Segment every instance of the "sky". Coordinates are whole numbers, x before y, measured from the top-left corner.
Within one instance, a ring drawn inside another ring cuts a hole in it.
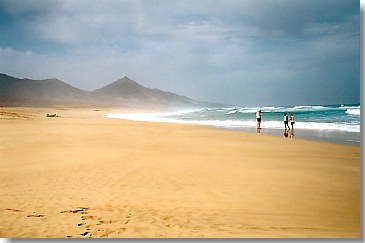
[[[163,0],[0,0],[0,72],[20,78],[42,79],[57,78],[75,87],[86,90],[95,90],[126,76],[149,88],[156,88],[177,93],[197,100],[242,106],[332,104],[360,103],[360,0],[185,0],[181,1]]]

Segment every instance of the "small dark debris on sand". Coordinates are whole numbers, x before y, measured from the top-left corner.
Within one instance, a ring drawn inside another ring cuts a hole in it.
[[[27,217],[38,217],[39,218],[44,217],[46,216],[41,214],[38,214],[34,215],[27,215]]]
[[[55,113],[53,114],[48,114],[47,112],[46,117],[61,117]]]

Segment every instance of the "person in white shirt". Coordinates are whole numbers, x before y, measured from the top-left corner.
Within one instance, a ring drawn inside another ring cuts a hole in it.
[[[284,127],[285,131],[287,127],[290,131],[290,128],[288,124],[289,120],[287,114],[288,113],[284,113]]]
[[[257,129],[261,129],[260,125],[261,127],[261,110],[258,110],[256,114],[257,124]]]
[[[293,130],[293,125],[295,124],[294,117],[292,113],[290,113],[290,122],[292,130]]]

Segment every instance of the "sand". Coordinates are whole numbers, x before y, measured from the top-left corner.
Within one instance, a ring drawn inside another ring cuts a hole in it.
[[[273,238],[282,237],[299,238],[360,237],[360,147],[284,138],[261,134],[216,129],[202,126],[128,121],[103,118],[111,110],[79,109],[63,109],[6,108],[0,109],[0,237],[6,238],[33,237],[79,238],[96,237],[126,238],[145,237],[176,237]],[[46,118],[47,113],[57,113],[60,117]]]

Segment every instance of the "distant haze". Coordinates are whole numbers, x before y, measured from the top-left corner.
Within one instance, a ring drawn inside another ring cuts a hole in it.
[[[181,96],[171,92],[167,92],[157,89],[149,89],[126,77],[118,80],[100,89],[92,91],[83,91],[56,79],[37,80],[25,79],[20,79],[0,73],[0,106],[27,106],[36,107],[63,106],[65,105],[77,107],[118,107],[141,108],[164,109],[187,109],[216,106],[216,104],[196,101],[184,96]]]
[[[147,87],[171,91],[198,100],[245,106],[268,105],[329,104],[360,103],[360,6],[358,0],[190,0],[177,1],[157,0],[77,0],[0,0],[0,72],[17,77],[36,79],[57,78],[80,89],[93,90],[103,87],[112,81],[127,76]]]

